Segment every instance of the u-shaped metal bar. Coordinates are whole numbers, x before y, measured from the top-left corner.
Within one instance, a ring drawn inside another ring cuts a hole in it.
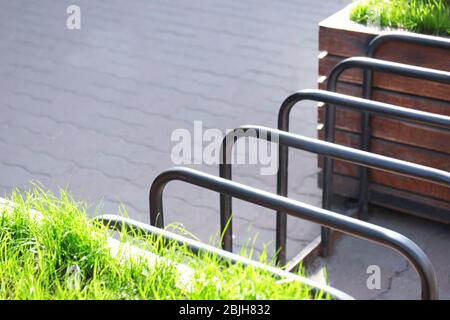
[[[239,138],[246,137],[252,137],[273,142],[290,147],[314,153],[323,155],[332,159],[340,159],[351,163],[381,170],[395,174],[416,178],[446,186],[450,186],[450,173],[445,171],[432,168],[360,150],[316,139],[306,137],[275,129],[259,126],[247,125],[235,129],[229,132],[222,141],[220,161],[219,169],[220,177],[232,180],[232,165],[230,161],[233,146]],[[232,251],[232,223],[230,223],[232,212],[232,199],[230,195],[225,194],[221,194],[220,199],[221,221],[221,228],[223,235],[223,248],[228,251]],[[281,208],[276,212],[283,212]],[[277,229],[282,225],[277,224]],[[278,235],[281,232],[277,230]]]
[[[298,103],[305,100],[316,101],[336,105],[348,107],[359,111],[363,111],[401,119],[407,119],[418,123],[422,123],[438,127],[445,127],[450,130],[450,117],[384,103],[350,96],[329,91],[314,89],[308,89],[306,90],[301,90],[291,95],[284,100],[279,110],[278,117],[278,129],[284,131],[289,131],[290,120],[290,114],[294,106]],[[277,194],[284,196],[288,196],[288,169],[289,163],[288,146],[279,143],[277,182]],[[286,214],[277,211],[277,224],[276,247],[278,250],[277,261],[283,266],[286,262],[286,233],[287,223]],[[328,185],[323,185],[322,201],[324,209],[331,209],[332,186]],[[333,174],[329,171],[324,171],[324,175],[328,175]],[[330,130],[335,131],[334,125]],[[330,119],[325,119],[326,124]],[[334,131],[330,134],[334,137]],[[328,176],[325,180],[329,180]]]
[[[151,186],[149,195],[151,224],[160,228],[164,227],[163,208],[163,192],[168,182],[178,180],[214,191],[252,203],[270,209],[283,211],[290,215],[323,225],[347,234],[374,242],[397,251],[412,263],[418,274],[421,282],[421,299],[438,299],[438,293],[436,275],[433,267],[427,256],[414,242],[397,232],[320,208],[251,187],[229,180],[188,168],[176,167],[163,172],[155,178]],[[292,141],[293,144],[303,145],[307,149],[322,150],[330,156],[347,152],[337,146],[333,147],[328,143],[324,142],[317,143],[306,138],[302,141],[288,133],[278,132],[283,134],[286,142]],[[383,162],[387,160],[374,155],[369,160],[362,151],[348,151],[353,153],[363,163]],[[417,165],[416,169],[431,180],[440,179],[439,173]],[[416,165],[410,164],[404,164],[400,161],[387,161],[386,166],[398,169]],[[450,180],[450,175],[444,181]]]
[[[357,68],[365,70],[377,71],[405,76],[438,82],[446,84],[450,84],[450,72],[415,66],[365,57],[352,57],[344,60],[337,64],[331,71],[327,80],[327,91],[336,92],[337,82],[340,76],[346,69]],[[359,205],[361,214],[363,218],[367,217],[369,197],[369,185],[367,168],[360,168],[360,190]],[[370,150],[370,121],[369,113],[363,111],[361,122],[361,149],[366,151]],[[335,107],[328,103],[325,110],[327,122],[325,125],[325,141],[334,141],[334,136],[335,116]],[[333,166],[333,160],[325,157],[323,171],[323,186],[332,187],[333,179]],[[322,235],[325,244],[327,244],[330,232],[323,228]],[[367,96],[367,83],[364,83],[363,94],[363,98],[371,98]]]
[[[450,39],[442,37],[406,32],[391,31],[389,32],[385,32],[378,35],[371,40],[368,46],[367,53],[367,57],[374,57],[377,50],[384,44],[388,42],[402,42],[415,44],[426,47],[431,47],[445,49],[450,49]]]

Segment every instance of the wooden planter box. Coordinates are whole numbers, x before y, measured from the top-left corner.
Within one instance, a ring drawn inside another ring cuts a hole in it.
[[[424,126],[405,121],[400,121],[377,116],[372,116],[372,128],[371,151],[380,154],[440,169],[450,172],[450,135],[449,131]],[[369,177],[371,184],[371,203],[440,221],[450,223],[450,188],[440,186],[375,170],[369,170]],[[354,23],[349,20],[349,6],[326,19],[319,24],[319,88],[326,89],[326,77],[334,66],[342,59],[353,56],[365,56],[368,43],[381,31]],[[434,82],[409,78],[384,73],[374,73],[374,84],[373,99],[401,106],[450,116],[450,86]],[[375,58],[449,71],[450,67],[450,53],[445,49],[427,48],[411,44],[390,42],[379,48]],[[337,106],[336,121],[336,143],[359,148],[360,128],[360,113]],[[358,167],[336,160],[333,189],[337,195],[356,198],[359,190]],[[337,88],[338,92],[361,97],[362,70],[350,69],[341,75]],[[318,106],[318,123],[323,123],[324,116],[323,107]],[[319,124],[319,137],[323,140],[323,128]],[[322,159],[318,159],[320,167]]]

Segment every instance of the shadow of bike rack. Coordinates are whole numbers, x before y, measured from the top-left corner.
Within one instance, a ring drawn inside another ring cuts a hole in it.
[[[370,100],[350,96],[329,91],[314,89],[308,89],[299,91],[291,95],[284,100],[279,110],[278,117],[278,129],[284,131],[288,132],[290,123],[290,113],[295,105],[300,102],[306,100],[315,101],[347,107],[365,112],[379,114],[393,118],[410,120],[414,122],[447,129],[450,130],[450,117],[438,114],[431,113]],[[288,146],[279,143],[277,182],[277,194],[284,196],[288,196]],[[281,212],[277,212],[277,224],[276,247],[280,251],[277,257],[279,263],[283,265],[286,263],[286,215]],[[324,182],[322,186],[323,191],[322,196],[322,207],[325,209],[331,209],[332,201],[332,185],[327,181],[331,181],[332,168],[324,168]],[[335,126],[329,127],[330,133],[328,142],[334,142],[334,136]],[[325,124],[331,121],[331,113],[326,113]],[[328,242],[324,242],[323,251],[328,252]],[[324,238],[328,235],[325,233]]]
[[[341,291],[329,286],[321,284],[304,277],[267,265],[258,262],[220,249],[182,236],[163,229],[148,225],[131,219],[116,215],[101,215],[93,219],[102,223],[110,229],[117,231],[125,230],[132,234],[140,233],[144,235],[154,236],[162,240],[165,244],[174,243],[186,246],[186,248],[195,254],[202,253],[207,253],[212,254],[218,257],[222,260],[240,264],[244,266],[248,266],[260,269],[268,272],[278,279],[286,279],[300,282],[308,286],[311,290],[313,294],[320,292],[324,292],[335,300],[353,300],[354,298]]]
[[[226,179],[188,168],[176,167],[165,171],[156,177],[151,186],[149,195],[150,213],[150,221],[153,226],[164,229],[163,192],[167,183],[176,180],[181,181],[214,191],[218,192],[222,195],[233,197],[270,209],[283,211],[290,215],[310,221],[344,233],[382,245],[398,252],[411,262],[418,274],[421,282],[421,299],[438,299],[437,281],[433,266],[427,256],[414,242],[397,232],[333,212],[248,186]],[[386,157],[374,155],[369,156],[361,151],[346,148],[350,152],[358,155],[355,160],[363,163],[370,164],[381,162],[386,163],[386,167],[392,170],[408,171],[407,167],[414,167],[418,174],[434,181],[450,181],[450,174],[444,178],[435,170],[397,160],[388,161]],[[346,153],[341,146],[333,146],[326,142],[313,142],[314,139],[304,139],[305,146],[312,148],[317,147],[331,156],[342,153]],[[291,134],[279,131],[280,135],[284,135],[284,140],[290,141],[294,144],[300,144],[299,139]]]

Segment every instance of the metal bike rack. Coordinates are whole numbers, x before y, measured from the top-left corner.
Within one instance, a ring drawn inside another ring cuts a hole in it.
[[[152,225],[160,228],[164,228],[163,197],[163,192],[168,182],[175,180],[181,181],[198,186],[249,202],[270,209],[283,211],[290,215],[323,225],[341,232],[385,246],[398,252],[411,262],[418,274],[421,281],[421,299],[438,299],[437,281],[433,266],[427,256],[414,242],[400,234],[391,230],[307,204],[241,184],[233,181],[187,168],[176,167],[165,171],[156,177],[151,186],[149,195],[150,213],[150,220]],[[381,163],[390,170],[399,170],[403,172],[408,172],[410,168],[414,168],[415,173],[427,179],[434,181],[450,181],[450,174],[442,177],[440,172],[429,168],[375,155],[368,156],[365,152],[339,146],[332,147],[330,143],[318,142],[306,138],[301,142],[296,136],[276,130],[279,134],[284,136],[283,140],[294,145],[302,145],[307,149],[317,149],[331,156],[346,155],[353,154],[355,162],[370,165]]]
[[[437,48],[450,50],[450,39],[445,38],[406,32],[387,32],[379,35],[370,41],[366,55],[369,57],[374,58],[377,51],[385,44],[391,42],[402,42],[415,44],[420,46]],[[365,69],[363,73],[363,97],[367,99],[372,99],[373,85],[373,71],[370,69]],[[364,140],[364,145],[370,145],[370,133],[368,129],[362,133],[362,140]],[[366,123],[370,125],[370,114],[364,113],[361,121],[364,127]],[[361,173],[367,177],[367,171]]]
[[[292,277],[307,284],[314,290],[322,290],[338,300],[352,298],[333,288],[319,285],[309,280],[280,269],[264,265],[232,253],[232,201],[233,197],[277,211],[276,237],[277,261],[278,265],[286,265],[286,236],[287,214],[296,217],[320,224],[322,230],[320,244],[323,255],[327,255],[330,248],[330,229],[371,241],[396,250],[413,264],[421,280],[421,299],[438,299],[437,282],[433,267],[427,256],[414,242],[394,231],[327,210],[331,208],[334,158],[362,166],[359,170],[361,187],[359,198],[359,211],[363,219],[367,218],[369,194],[368,167],[450,187],[450,173],[440,170],[367,152],[370,148],[370,117],[372,113],[399,119],[406,119],[414,122],[450,130],[450,117],[374,101],[371,101],[373,88],[373,72],[377,71],[450,84],[450,72],[380,60],[372,58],[379,47],[385,43],[392,41],[400,41],[441,48],[450,49],[450,39],[396,32],[388,32],[375,37],[368,46],[367,57],[355,57],[346,59],[337,64],[331,71],[327,81],[327,91],[319,90],[304,90],[294,93],[283,101],[278,114],[278,130],[259,126],[242,126],[228,133],[222,142],[220,161],[220,177],[185,168],[172,168],[160,174],[153,182],[149,192],[150,220],[151,226],[117,216],[108,215],[95,218],[116,230],[125,228],[164,238],[165,241],[175,241],[188,247],[191,251],[212,253],[226,260],[265,269],[277,277]],[[159,228],[164,228],[163,192],[167,183],[174,180],[178,180],[220,193],[220,226],[223,238],[221,244],[223,250],[172,233]],[[277,195],[231,181],[232,177],[231,153],[233,146],[240,137],[254,137],[279,144],[277,180]],[[322,208],[317,208],[288,198],[288,169],[289,147],[324,155]],[[304,100],[319,101],[325,103],[325,142],[289,133],[289,116],[294,104]],[[343,106],[361,111],[361,151],[332,143],[335,139],[335,105]],[[363,69],[363,99],[336,93],[337,82],[342,72],[351,68]]]
[[[364,57],[352,57],[344,60],[337,64],[332,70],[327,80],[327,91],[336,92],[337,82],[339,77],[346,69],[357,68],[365,70],[377,71],[438,82],[448,84],[450,84],[450,72],[414,66],[393,62]],[[369,190],[368,173],[367,168],[360,168],[360,186],[359,207],[362,218],[367,219],[369,196]],[[335,107],[327,103],[325,111],[327,121],[325,124],[325,141],[334,141],[334,136],[335,116]],[[361,149],[368,151],[370,148],[370,121],[365,121],[364,118],[368,119],[368,113],[363,113],[362,117],[361,126],[362,135],[361,142]],[[325,157],[323,169],[323,186],[331,189],[333,176],[333,160]],[[325,239],[329,238],[330,234],[329,230],[323,229],[322,234]],[[372,83],[364,83],[364,94],[372,92],[366,88]]]
[[[370,58],[362,57],[353,57],[344,60],[337,64],[332,70],[327,81],[327,91],[336,92],[337,82],[339,77],[346,69],[357,68],[374,71],[378,71],[427,80],[450,84],[450,72],[443,71],[392,62]],[[330,130],[335,127],[335,107],[331,105],[327,105],[325,110],[326,112],[326,117],[328,121],[325,125],[325,141],[334,141],[334,130]],[[361,184],[360,207],[363,215],[366,215],[368,202],[368,181],[367,170],[365,169],[360,171],[361,177]],[[332,174],[327,172],[332,172],[333,164],[329,159],[325,159],[324,168],[324,184],[329,185],[332,181]],[[370,137],[370,123],[362,120],[362,135]],[[369,139],[361,139],[361,150],[369,150]],[[366,88],[371,83],[365,83],[365,92],[371,92]]]
[[[221,260],[261,269],[270,273],[275,277],[281,279],[287,279],[300,282],[311,288],[312,293],[316,293],[320,291],[326,293],[336,300],[353,300],[353,298],[345,293],[332,287],[318,283],[307,278],[267,265],[258,262],[220,249],[182,236],[135,220],[116,215],[102,215],[94,218],[94,220],[102,223],[109,228],[116,231],[120,231],[125,230],[131,233],[139,232],[146,235],[158,237],[158,239],[162,239],[165,243],[175,243],[182,245],[195,254],[202,253],[212,254],[220,258]]]
[[[450,50],[450,39],[440,37],[404,32],[387,32],[379,35],[372,39],[369,44],[367,50],[367,57],[374,58],[377,51],[387,43],[392,42],[397,42],[410,43],[425,47],[429,47]],[[371,113],[363,112],[361,119],[361,125],[364,129],[361,134],[361,145],[367,148],[363,150],[369,150],[370,146],[370,125]],[[373,87],[373,70],[370,68],[365,68],[363,72],[363,89],[362,96],[366,99],[372,99]],[[361,168],[361,175],[366,184],[368,189],[368,173],[366,168]],[[364,205],[366,210],[362,213],[367,214],[368,196]]]
[[[279,110],[278,117],[278,129],[284,131],[288,132],[290,122],[289,117],[293,107],[301,101],[308,100],[349,107],[356,110],[388,116],[392,118],[405,119],[411,120],[415,122],[440,127],[444,126],[450,129],[450,117],[384,103],[350,96],[329,91],[314,89],[308,89],[299,91],[291,95],[284,100]],[[279,143],[277,182],[277,194],[284,196],[288,196],[288,146]],[[279,251],[278,260],[283,266],[286,262],[286,215],[281,212],[277,212],[277,224],[276,247]],[[331,185],[323,185],[322,204],[323,209],[331,209],[332,188]],[[333,125],[331,134],[333,137],[335,129]],[[329,122],[330,118],[325,118],[325,123]],[[331,174],[329,171],[325,174]]]
[[[395,174],[416,178],[446,186],[450,185],[450,173],[445,171],[432,168],[372,153],[302,136],[275,129],[258,126],[247,125],[235,129],[229,132],[222,142],[220,162],[220,177],[231,180],[232,178],[232,166],[229,161],[231,158],[232,147],[236,141],[235,138],[248,137],[253,137],[269,141],[276,142],[281,145],[315,153],[360,165],[381,170]],[[220,197],[221,229],[223,236],[223,248],[228,251],[232,251],[232,223],[228,223],[231,219],[232,205],[232,200],[231,195],[221,193]],[[321,245],[324,250],[328,251],[329,247],[328,238],[321,240]],[[383,105],[393,113],[400,114],[403,110],[397,111],[389,105]],[[282,235],[281,224],[277,224],[277,235]],[[281,208],[276,212],[283,212]],[[277,141],[273,141],[275,137]]]

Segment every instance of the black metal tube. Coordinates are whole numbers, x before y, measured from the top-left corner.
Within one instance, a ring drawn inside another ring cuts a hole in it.
[[[232,252],[233,246],[232,241],[233,227],[231,219],[232,219],[232,197],[228,194],[220,193],[220,218],[221,242],[221,246],[224,250]],[[222,143],[221,148],[219,171],[220,178],[221,177],[232,181],[232,170],[230,161],[230,158],[225,158],[228,156],[227,147],[227,143]],[[222,212],[226,212],[230,214],[222,214]]]
[[[416,78],[450,84],[450,72],[415,66],[394,62],[388,61],[365,57],[352,57],[343,60],[337,64],[332,70],[327,80],[327,90],[331,91],[335,91],[337,80],[341,73],[346,70],[351,68],[370,69],[373,71],[377,71],[391,73],[403,76]]]
[[[255,261],[217,248],[182,236],[171,232],[136,221],[131,219],[116,215],[102,215],[94,218],[93,219],[102,223],[110,229],[118,231],[127,230],[138,231],[148,235],[159,237],[168,243],[175,242],[180,245],[184,245],[192,252],[196,254],[200,253],[207,253],[215,255],[225,260],[247,266],[258,268],[269,272],[273,275],[278,278],[292,279],[303,283],[311,288],[313,292],[321,291],[327,293],[336,300],[354,300],[352,297],[341,291],[329,286],[317,283],[307,278],[267,265]]]
[[[298,103],[305,100],[316,101],[334,105],[338,105],[372,113],[388,116],[394,118],[411,120],[418,123],[422,123],[440,127],[450,128],[450,117],[384,103],[350,96],[329,91],[314,89],[308,89],[306,90],[301,90],[291,95],[284,100],[279,110],[278,117],[278,129],[284,131],[289,131],[289,119],[292,108]],[[277,175],[277,194],[284,196],[288,196],[288,147],[279,143],[279,165]],[[281,212],[277,212],[277,226],[276,247],[279,251],[278,260],[280,264],[284,265],[286,261],[286,215]],[[331,186],[323,186],[323,208],[330,209],[331,193]],[[330,135],[334,137],[335,127],[332,125]]]
[[[378,71],[427,80],[450,84],[450,72],[415,66],[365,57],[353,57],[344,60],[337,64],[332,70],[327,80],[327,90],[335,92],[339,76],[347,69],[358,68],[365,70]],[[363,218],[367,218],[368,212],[369,192],[368,169],[363,167],[359,169],[360,177],[360,194],[359,201],[360,213]],[[364,111],[361,116],[361,149],[366,151],[370,150],[370,114]],[[334,141],[334,130],[330,130],[335,127],[335,107],[332,105],[326,105],[325,141]],[[323,182],[324,188],[332,188],[333,172],[333,163],[332,159],[325,158],[323,172]],[[367,99],[371,99],[371,92],[369,86],[371,86],[371,81],[364,81],[363,86],[363,97]],[[327,189],[324,193],[325,199],[323,199],[324,204],[329,207],[331,203],[332,191]],[[329,237],[329,231],[322,229],[322,234],[325,240],[324,245],[326,245]],[[325,253],[328,249],[323,247]]]
[[[234,197],[270,209],[283,211],[290,215],[310,221],[356,237],[374,242],[397,251],[412,263],[418,274],[421,281],[421,299],[438,299],[437,281],[433,266],[423,251],[411,240],[396,232],[362,221],[309,205],[281,196],[244,185],[233,181],[208,174],[193,169],[176,167],[163,172],[155,178],[150,189],[150,221],[157,221],[156,217],[163,215],[163,204],[162,197],[164,189],[168,182],[176,180],[185,182]],[[307,139],[304,143],[307,148],[328,149],[328,155],[332,156],[335,152],[342,153],[341,147],[335,147],[331,151],[329,143],[323,142],[318,146]],[[372,156],[375,158],[364,162],[378,161],[385,162],[387,166],[399,167],[400,163],[389,163],[389,159],[375,159],[382,156]],[[299,140],[293,135],[279,131],[285,136],[285,140],[300,144]],[[419,172],[429,168],[416,168]],[[361,151],[354,151],[358,153],[365,153]]]
[[[439,127],[450,130],[450,117],[444,115],[427,112],[385,103],[361,98],[324,90],[314,89],[305,89],[292,94],[282,103],[278,115],[279,130],[285,131],[289,131],[289,118],[292,108],[299,102],[307,100],[333,104],[337,104],[357,110],[363,110],[372,113],[399,119],[405,119],[424,124]]]
[[[416,44],[422,46],[439,48],[446,49],[450,49],[450,39],[447,38],[428,35],[424,35],[415,33],[403,32],[391,31],[382,33],[372,39],[368,45],[367,54],[368,57],[373,57],[380,46],[387,42],[394,41],[399,42],[403,42]]]
[[[302,150],[324,155],[331,159],[335,158],[347,161],[352,163],[393,173],[416,178],[423,180],[440,184],[446,186],[450,185],[450,173],[440,170],[412,163],[375,154],[368,152],[294,134],[284,131],[259,126],[247,125],[235,129],[229,132],[223,140],[221,150],[220,177],[231,180],[232,172],[232,167],[230,163],[232,148],[237,139],[242,137],[249,136],[270,141],[276,140],[277,144]],[[231,221],[231,214],[232,200],[231,196],[222,194],[220,199],[221,221]],[[222,224],[223,244],[223,248],[228,251],[232,251],[232,234],[231,229],[232,223],[230,222],[226,230]],[[278,174],[279,180],[281,179],[284,184],[288,177],[283,174]],[[281,234],[281,225],[277,224],[277,234]],[[279,165],[279,171],[284,166]],[[277,213],[284,212],[278,209]],[[276,246],[277,250],[283,249]],[[384,108],[389,108],[387,104]],[[287,160],[286,156],[283,160]],[[288,112],[287,107],[285,112]]]

